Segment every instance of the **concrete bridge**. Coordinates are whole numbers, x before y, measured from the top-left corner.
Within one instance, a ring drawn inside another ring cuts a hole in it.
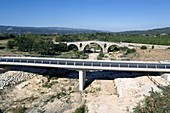
[[[91,60],[73,59],[67,59],[49,58],[31,57],[0,57],[0,65],[4,65],[9,66],[7,65],[14,66],[25,66],[40,67],[44,67],[63,68],[70,69],[79,71],[79,89],[81,92],[84,88],[84,87],[86,80],[86,71],[91,70],[104,70],[123,71],[131,71],[150,72],[158,72],[169,73],[170,71],[170,62],[152,62],[134,61],[109,61],[95,60]]]
[[[136,48],[140,48],[142,46],[146,46],[148,48],[152,48],[154,45],[154,49],[165,49],[170,48],[170,46],[160,45],[143,44],[131,43],[116,42],[113,42],[97,41],[82,41],[78,42],[63,42],[67,44],[67,46],[74,45],[78,48],[79,51],[84,51],[86,46],[91,44],[93,43],[98,44],[101,48],[103,52],[103,53],[107,53],[110,47],[114,45],[117,46],[121,47]]]

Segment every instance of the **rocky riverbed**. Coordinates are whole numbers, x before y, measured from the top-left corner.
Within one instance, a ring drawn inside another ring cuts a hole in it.
[[[90,113],[127,113],[131,112],[133,107],[140,101],[144,98],[144,95],[148,95],[148,91],[152,88],[159,91],[157,85],[148,78],[145,73],[123,72],[103,71],[87,72],[87,84],[85,90],[82,92],[78,91],[78,72],[74,71],[63,70],[47,69],[37,69],[31,68],[15,69],[16,71],[13,70],[9,69],[1,71],[0,78],[1,83],[0,98],[0,108],[6,113],[20,113],[21,111],[25,113],[72,113],[77,108],[84,104],[87,106],[87,112]],[[167,85],[169,83],[160,77],[155,75],[151,78],[163,85]]]
[[[1,73],[0,76],[0,88],[1,90],[8,86],[13,86],[29,79],[30,79],[35,76],[35,74],[31,74],[26,72],[16,71],[7,71],[9,72]]]

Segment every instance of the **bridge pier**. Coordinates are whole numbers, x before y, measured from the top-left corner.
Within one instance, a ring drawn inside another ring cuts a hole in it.
[[[103,48],[103,52],[104,54],[108,53],[108,48]]]
[[[86,81],[86,70],[79,70],[79,90],[82,91],[84,90],[84,86]]]

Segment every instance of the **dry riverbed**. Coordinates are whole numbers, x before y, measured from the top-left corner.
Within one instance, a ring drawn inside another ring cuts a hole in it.
[[[87,77],[89,86],[87,86],[83,92],[78,92],[78,72],[72,72],[62,77],[54,77],[50,79],[48,77],[33,73],[18,71],[8,71],[2,72],[0,76],[5,76],[13,75],[16,77],[12,78],[10,82],[16,81],[16,84],[8,85],[4,86],[4,88],[0,90],[1,95],[0,96],[0,108],[7,113],[16,113],[23,110],[27,113],[71,113],[75,111],[75,109],[79,107],[84,104],[88,107],[88,113],[114,113],[112,112],[120,113],[124,113],[132,111],[132,109],[136,104],[138,102],[144,98],[144,95],[148,95],[148,92],[153,86],[154,90],[159,90],[155,84],[144,74],[138,73],[120,72],[106,71],[88,72]],[[167,85],[169,83],[163,79],[159,76],[152,76],[152,78],[158,82],[163,85]],[[19,77],[20,78],[24,77],[20,75],[28,75],[30,76],[22,81],[17,81],[15,78]],[[4,81],[7,79],[3,79]],[[134,77],[139,76],[141,77]]]

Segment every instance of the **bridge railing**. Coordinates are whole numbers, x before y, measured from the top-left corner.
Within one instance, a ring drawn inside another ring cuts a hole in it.
[[[64,59],[66,60],[49,60],[45,59],[47,60],[41,59],[28,59],[24,58],[26,59],[8,58],[0,58],[0,62],[7,63],[11,63],[16,64],[14,63],[27,64],[35,64],[48,65],[46,64],[51,65],[59,65],[76,66],[81,66],[85,67],[83,66],[98,67],[108,67],[112,68],[110,67],[126,68],[145,68],[149,69],[147,68],[162,69],[170,69],[170,64],[160,64],[154,63],[156,64],[146,63],[147,64],[143,63],[127,63],[111,62],[98,62],[82,61],[71,61]]]

